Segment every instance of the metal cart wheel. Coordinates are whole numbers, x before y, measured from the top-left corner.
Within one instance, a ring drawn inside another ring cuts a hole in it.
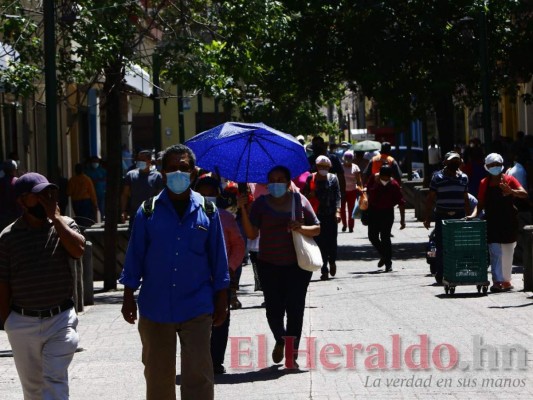
[[[487,295],[488,291],[488,286],[483,286],[483,294],[486,295]]]
[[[451,295],[455,294],[455,287],[450,287],[450,293]]]
[[[449,294],[450,288],[448,285],[445,285],[444,289],[447,296]]]
[[[478,293],[481,293],[482,286],[481,285],[477,285],[477,289]]]

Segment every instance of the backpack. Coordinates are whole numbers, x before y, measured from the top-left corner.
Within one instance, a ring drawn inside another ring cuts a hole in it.
[[[147,218],[151,217],[154,211],[156,199],[157,196],[153,196],[142,203],[142,209],[143,215]],[[210,201],[206,202],[204,197],[202,195],[202,202],[201,207],[206,214],[210,218],[215,213],[216,209],[216,205]]]
[[[372,161],[372,175],[374,175],[380,171],[381,166],[386,165],[392,165],[395,161],[393,157],[388,155],[382,154],[384,155],[378,155],[372,158],[371,163]]]

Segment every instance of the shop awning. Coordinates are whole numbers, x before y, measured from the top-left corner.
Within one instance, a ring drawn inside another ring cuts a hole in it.
[[[140,66],[136,64],[132,64],[126,67],[125,80],[125,84],[135,91],[144,96],[149,97],[152,93],[153,89],[153,85],[151,81],[149,73]]]

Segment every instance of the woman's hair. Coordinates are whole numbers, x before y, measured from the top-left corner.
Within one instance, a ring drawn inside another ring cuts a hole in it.
[[[289,169],[286,167],[279,165],[274,167],[268,172],[267,177],[270,178],[271,174],[274,172],[281,172],[286,178],[289,183],[291,179],[291,174]]]
[[[188,154],[190,163],[191,170],[193,170],[196,164],[196,158],[192,150],[188,147],[182,144],[176,144],[166,149],[162,157],[162,168],[166,170],[166,169],[170,155],[175,154],[181,155],[182,154]]]

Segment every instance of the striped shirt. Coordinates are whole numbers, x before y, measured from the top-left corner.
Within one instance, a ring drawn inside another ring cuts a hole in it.
[[[255,200],[252,206],[250,214],[250,220],[252,224],[260,230],[259,252],[258,259],[267,263],[275,265],[292,265],[297,263],[297,259],[292,238],[292,234],[288,229],[288,225],[291,218],[291,212],[285,212],[277,211],[270,207],[267,201],[267,196],[262,196]],[[296,218],[303,221],[304,225],[319,225],[319,222],[308,200],[303,196],[296,192]]]
[[[69,263],[70,256],[66,250],[61,244],[59,237],[52,223],[48,222],[41,228],[35,229],[30,227],[22,217],[4,229],[0,235],[0,281],[10,284],[12,304],[29,309],[46,309],[60,304],[66,300],[71,298],[73,293],[73,281]],[[73,220],[67,217],[63,217],[70,228],[79,233],[79,228]]]
[[[436,192],[436,209],[444,211],[464,211],[465,202],[463,193],[468,192],[468,176],[459,170],[455,177],[446,176],[443,172],[444,170],[434,172],[429,187],[430,190]]]

